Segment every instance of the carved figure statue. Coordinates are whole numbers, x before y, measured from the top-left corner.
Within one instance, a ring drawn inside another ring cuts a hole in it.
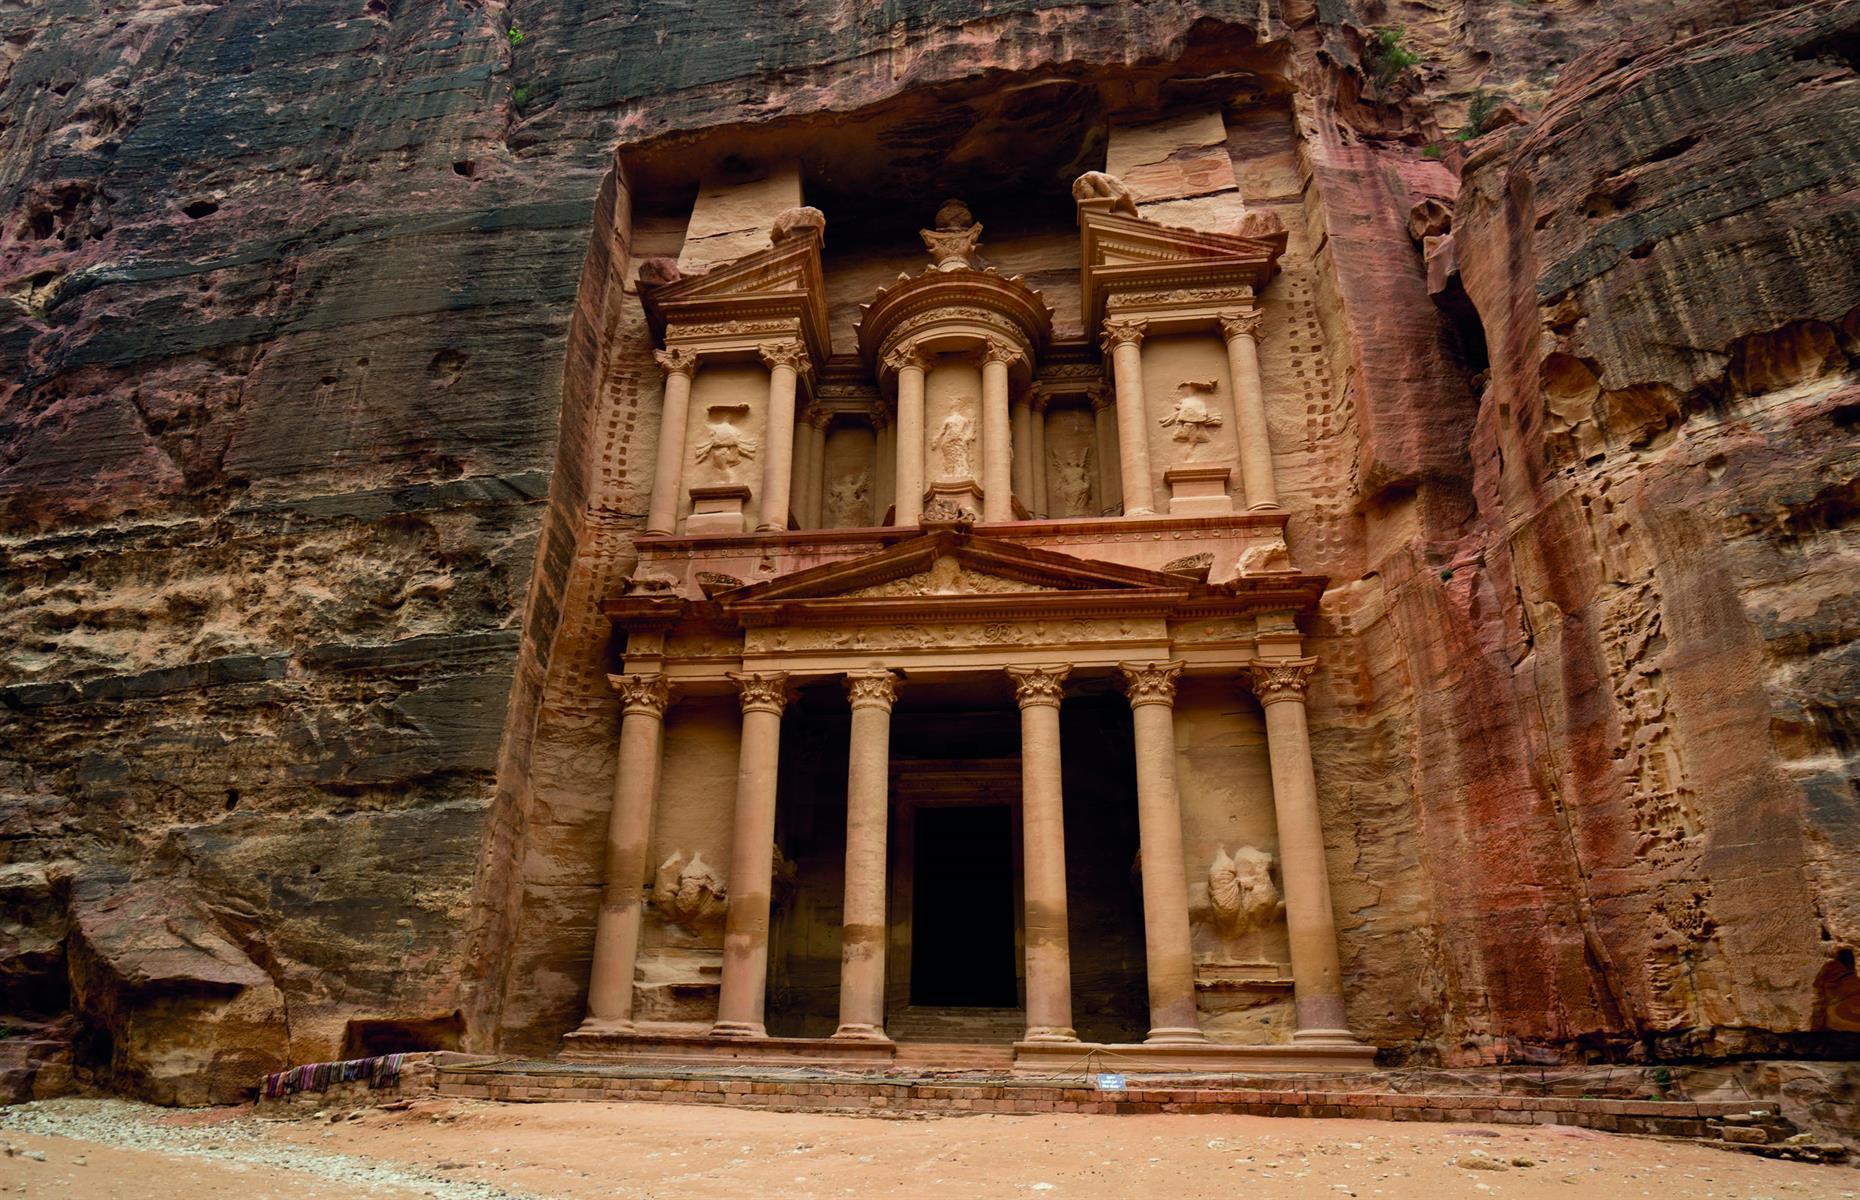
[[[1119,178],[1104,172],[1088,171],[1078,177],[1072,185],[1071,192],[1075,202],[1098,200],[1111,200],[1111,210],[1135,216],[1137,212],[1133,196],[1129,188]]]
[[[1270,876],[1271,855],[1263,850],[1241,845],[1231,858],[1222,846],[1218,848],[1208,875],[1209,896],[1216,924],[1224,934],[1231,937],[1259,928],[1277,919],[1284,910],[1281,897]]]
[[[625,579],[625,594],[632,596],[643,595],[669,596],[675,592],[679,583],[676,577],[665,571],[653,569],[637,571]]]
[[[834,527],[868,525],[871,521],[871,507],[870,498],[871,486],[870,473],[865,470],[836,479],[828,489],[825,503],[827,524]]]
[[[1238,560],[1237,573],[1242,577],[1256,575],[1288,572],[1294,570],[1289,554],[1289,549],[1281,537],[1271,541],[1250,546],[1242,552]]]
[[[727,899],[722,879],[710,865],[703,861],[701,851],[688,858],[680,851],[661,864],[655,873],[652,902],[667,919],[687,929],[721,917],[727,909]]]
[[[947,415],[930,445],[940,455],[944,479],[958,479],[973,478],[975,474],[971,448],[974,438],[974,424],[961,410],[953,410]]]
[[[747,414],[747,405],[713,406],[709,411],[711,420],[706,429],[706,438],[695,448],[694,461],[700,463],[709,462],[720,470],[728,471],[744,461],[755,457],[758,447],[757,441],[747,436],[731,421],[731,417]]]
[[[1160,419],[1160,424],[1173,429],[1173,440],[1187,445],[1184,461],[1193,458],[1197,449],[1211,440],[1210,430],[1223,424],[1222,416],[1210,407],[1209,400],[1217,389],[1217,380],[1186,380],[1178,386],[1173,409],[1170,414]]]
[[[1092,472],[1090,467],[1092,452],[1091,447],[1086,444],[1072,453],[1062,454],[1057,448],[1049,452],[1053,470],[1053,489],[1058,509],[1068,515],[1091,512]]]

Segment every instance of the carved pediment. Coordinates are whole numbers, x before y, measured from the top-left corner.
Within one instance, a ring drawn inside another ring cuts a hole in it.
[[[1107,303],[1114,294],[1141,292],[1202,292],[1217,300],[1223,292],[1248,298],[1273,278],[1288,238],[1284,229],[1258,233],[1220,233],[1176,227],[1120,212],[1081,206],[1081,288],[1086,327],[1093,330],[1104,317]]]
[[[733,593],[725,603],[733,610],[746,611],[799,602],[865,601],[907,597],[999,596],[1017,593],[1089,592],[1138,594],[1181,591],[1183,579],[1140,568],[1082,559],[977,535],[940,531],[913,538],[873,555],[801,571]]]
[[[652,287],[642,283],[641,296],[654,337],[701,344],[707,338],[738,335],[754,336],[780,332],[801,333],[815,362],[823,362],[828,352],[827,316],[819,230],[804,227],[771,247],[716,266],[709,271]]]

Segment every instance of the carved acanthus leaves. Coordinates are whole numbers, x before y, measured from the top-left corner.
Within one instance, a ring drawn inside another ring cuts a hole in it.
[[[669,702],[670,692],[666,678],[662,673],[645,674],[608,674],[608,680],[622,702],[624,713],[645,713],[656,717],[662,716]]]
[[[1218,316],[1223,338],[1230,341],[1243,336],[1257,340],[1264,315],[1256,310],[1243,312],[1223,312]]]
[[[988,338],[981,360],[983,364],[1001,363],[1012,369],[1026,358],[1020,348],[1007,340],[999,338]]]
[[[1281,701],[1297,701],[1301,703],[1306,699],[1308,679],[1318,660],[1314,658],[1292,659],[1255,659],[1246,664],[1245,669],[1252,690],[1263,705]]]
[[[914,344],[897,345],[883,355],[883,366],[895,375],[909,369],[922,371],[927,369],[928,361],[926,354]]]
[[[881,668],[846,672],[845,683],[852,708],[872,707],[890,711],[896,700],[896,677],[893,672]]]
[[[656,351],[653,358],[667,376],[680,375],[689,378],[695,370],[697,357],[693,351],[679,347],[668,347],[667,349]]]
[[[780,713],[788,701],[787,672],[726,672],[726,677],[738,686],[741,709],[745,714],[757,711]]]
[[[1185,666],[1184,659],[1164,662],[1119,662],[1118,667],[1125,677],[1125,689],[1132,708],[1145,704],[1173,705],[1175,695],[1176,681]]]
[[[1115,318],[1104,321],[1103,332],[1104,348],[1110,352],[1124,345],[1139,345],[1147,329],[1147,321],[1135,318]]]
[[[800,375],[811,373],[811,362],[802,343],[797,340],[758,344],[757,352],[762,362],[772,370],[778,367],[786,367]]]
[[[1063,684],[1072,668],[1069,664],[1045,666],[1012,666],[1004,668],[1014,684],[1019,705],[1023,708],[1037,705],[1060,706],[1064,695]]]

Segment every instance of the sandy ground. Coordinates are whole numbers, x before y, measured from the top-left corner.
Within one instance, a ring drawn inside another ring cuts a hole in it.
[[[0,1110],[0,1194],[82,1200],[346,1200],[558,1198],[576,1200],[897,1197],[1160,1200],[1386,1197],[1390,1200],[1528,1200],[1539,1197],[1777,1200],[1796,1197],[1860,1198],[1860,1170],[1779,1162],[1703,1147],[1553,1127],[1526,1129],[1201,1115],[1111,1117],[1066,1115],[878,1119],[658,1104],[423,1102],[399,1113],[374,1110],[287,1121],[259,1120],[247,1108],[181,1113],[122,1102],[64,1100]]]

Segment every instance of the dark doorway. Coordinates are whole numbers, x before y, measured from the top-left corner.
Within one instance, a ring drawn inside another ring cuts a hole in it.
[[[1017,1005],[1012,814],[1008,805],[919,806],[915,814],[910,992],[912,1005],[1006,1008]]]

